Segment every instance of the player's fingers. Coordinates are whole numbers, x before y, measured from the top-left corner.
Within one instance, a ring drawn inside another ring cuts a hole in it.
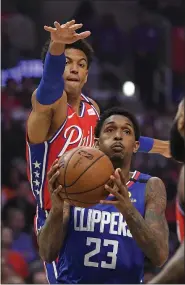
[[[59,171],[55,171],[57,172],[53,175],[52,176],[49,180],[48,182],[51,187],[52,187],[60,173]]]
[[[115,183],[119,190],[122,195],[126,194],[125,193],[125,182],[124,177],[122,182],[121,177],[119,170],[117,169],[116,168],[115,175]]]
[[[62,185],[60,185],[56,188],[58,189],[55,189],[53,193],[57,195],[61,192],[62,188]]]
[[[81,28],[83,25],[84,24],[75,24],[69,27],[70,32],[71,31],[76,31],[76,30]]]
[[[56,164],[58,164],[59,159],[57,158],[53,163],[51,167],[52,167]]]
[[[51,167],[47,174],[48,180],[51,179],[51,178],[55,173],[58,168],[59,168],[59,164],[57,163]]]
[[[119,190],[118,192],[119,192],[121,196],[124,196],[125,194],[125,185],[123,185],[120,179],[121,178],[115,178],[115,184]]]
[[[74,19],[70,21],[68,21],[65,25],[65,27],[69,28],[71,25],[75,24],[75,20]]]
[[[75,36],[77,40],[82,39],[84,39],[90,36],[91,34],[91,32],[90,31],[86,31],[81,33],[75,35]]]
[[[118,201],[110,200],[100,200],[99,204],[100,203],[101,204],[108,205],[112,205],[116,206],[119,202]]]
[[[55,28],[58,30],[62,27],[61,26],[56,20],[54,23]]]
[[[125,178],[120,168],[118,168],[117,170],[116,168],[116,173],[118,173],[120,177],[121,181],[123,185],[127,185],[126,184]]]
[[[106,184],[105,187],[105,189],[118,199],[121,200],[119,199],[123,196],[122,195],[121,196],[118,190],[119,189],[114,189],[109,186]]]
[[[44,30],[48,31],[49,32],[55,32],[56,30],[56,28],[45,26],[44,25]]]

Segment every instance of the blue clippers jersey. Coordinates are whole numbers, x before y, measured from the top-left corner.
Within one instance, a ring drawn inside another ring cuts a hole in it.
[[[86,283],[91,284],[111,284],[140,283],[143,277],[144,257],[143,253],[134,240],[122,215],[114,206],[99,204],[87,209],[75,207],[71,207],[70,220],[69,222],[68,233],[59,256],[57,268],[58,274],[57,283],[64,284],[82,284]],[[151,176],[136,171],[127,186],[130,198],[141,215],[144,216],[145,210],[145,189],[147,181]],[[114,199],[111,195],[106,199]]]

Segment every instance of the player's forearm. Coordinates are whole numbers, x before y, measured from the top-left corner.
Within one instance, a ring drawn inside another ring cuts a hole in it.
[[[64,51],[65,45],[52,42],[50,45],[49,50],[46,55],[44,65],[43,74],[40,83],[36,92],[36,98],[39,103],[43,105],[51,105],[61,98],[62,95],[64,90],[64,83],[63,74],[65,69],[66,59],[64,53]]]
[[[140,143],[140,148],[139,146],[138,152],[142,152],[156,154],[160,154],[166,157],[171,157],[170,152],[169,141],[164,141],[147,137],[143,137],[141,136],[139,141]]]
[[[49,48],[49,50],[50,54],[55,56],[59,56],[63,54],[65,50],[65,44],[59,43],[58,43],[51,41]]]
[[[39,251],[39,253],[41,257],[44,261],[49,262],[49,263],[55,260],[58,256],[58,254],[62,246],[63,238],[63,213],[57,213],[51,210],[46,220],[45,224],[41,230],[41,231],[38,237]]]
[[[169,261],[158,275],[152,279],[149,283],[154,284],[161,284],[176,283],[180,282],[185,281],[184,270],[184,241],[182,244],[171,259]]]
[[[169,142],[170,141],[164,141],[156,139],[154,139],[154,143],[152,148],[150,152],[148,153],[154,153],[164,155],[166,157],[170,157]]]
[[[134,206],[133,206],[130,201],[130,204],[126,210],[122,213],[126,221],[130,231],[134,239],[147,257],[150,259],[155,266],[162,266],[166,260],[168,254],[168,250],[166,250],[165,241],[165,240],[160,237],[157,236]]]

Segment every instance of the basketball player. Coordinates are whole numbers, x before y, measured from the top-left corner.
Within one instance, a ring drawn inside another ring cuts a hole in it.
[[[174,255],[169,261],[160,273],[152,279],[149,283],[154,284],[167,284],[171,283],[178,284],[185,284],[185,273],[184,252],[185,248],[184,247],[184,238],[185,232],[184,234],[185,222],[185,204],[184,181],[184,165],[181,170],[177,190],[176,210],[177,226],[177,230],[179,241],[181,244]],[[185,153],[185,143],[184,139],[185,135],[185,131],[184,108],[184,98],[179,105],[178,111],[173,124],[171,131],[170,144],[172,157],[180,162],[184,163]]]
[[[94,142],[94,129],[99,116],[99,109],[97,105],[93,100],[88,98],[81,93],[82,88],[87,80],[89,67],[92,59],[92,48],[83,40],[90,35],[89,30],[79,34],[75,31],[82,27],[82,24],[76,24],[73,20],[62,25],[56,22],[54,28],[45,26],[45,30],[50,32],[51,41],[44,51],[44,67],[42,79],[38,87],[34,92],[32,98],[32,110],[27,122],[27,153],[28,175],[32,190],[37,202],[37,213],[35,221],[36,232],[44,224],[48,211],[51,207],[51,203],[47,183],[46,174],[55,159],[61,156],[64,152],[80,145],[89,146],[93,146]],[[170,143],[141,137],[140,142],[140,151],[159,153],[167,157],[169,156],[169,144]],[[54,262],[50,265],[46,265],[46,269],[50,272],[48,277],[52,284],[56,274],[56,266]]]
[[[96,145],[99,149],[109,156],[115,168],[115,175],[110,177],[117,187],[104,186],[111,193],[107,199],[92,207],[88,208],[71,207],[61,199],[60,194],[62,187],[61,185],[55,190],[55,181],[59,174],[57,161],[55,162],[48,175],[50,189],[52,202],[52,207],[45,223],[38,236],[39,251],[42,258],[48,262],[53,262],[58,256],[57,273],[58,271],[57,283],[62,284],[71,284],[75,283],[82,284],[119,284],[138,283],[142,282],[143,274],[144,256],[146,256],[157,266],[163,265],[167,258],[168,254],[168,229],[165,216],[166,200],[166,191],[163,182],[158,178],[143,174],[138,171],[130,174],[130,167],[133,154],[138,151],[140,133],[138,124],[134,116],[130,113],[122,109],[112,108],[103,113],[95,129]]]

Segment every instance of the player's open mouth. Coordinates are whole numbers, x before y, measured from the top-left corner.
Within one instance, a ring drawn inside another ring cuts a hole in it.
[[[75,78],[68,78],[67,81],[74,82],[79,82],[79,79]]]

